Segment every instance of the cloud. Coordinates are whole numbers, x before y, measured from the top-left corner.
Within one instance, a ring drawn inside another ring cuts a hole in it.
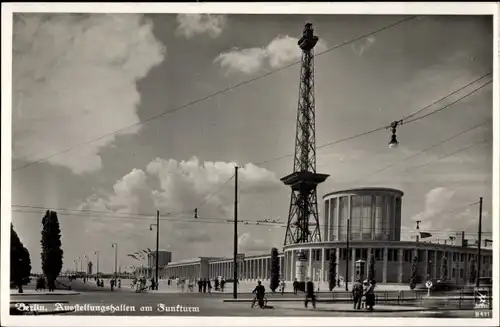
[[[177,34],[189,39],[197,35],[201,35],[205,34],[212,38],[216,38],[219,37],[226,23],[226,17],[223,15],[199,14],[177,14],[177,20],[178,26],[176,32]]]
[[[151,241],[151,233],[148,229],[149,223],[155,223],[155,213],[158,209],[165,220],[161,220],[161,247],[171,246],[180,255],[192,252],[194,256],[215,255],[213,246],[227,247],[224,235],[229,233],[225,228],[232,228],[232,224],[224,224],[226,219],[232,219],[234,195],[233,184],[227,181],[233,176],[235,163],[229,162],[200,162],[198,158],[194,157],[187,161],[167,160],[159,158],[152,161],[143,169],[134,169],[117,181],[110,191],[102,195],[93,195],[80,204],[79,209],[113,212],[114,219],[107,219],[106,215],[89,217],[85,222],[86,235],[91,235],[97,239],[101,237],[112,238],[117,242],[125,240],[130,251],[147,246]],[[239,186],[240,194],[257,194],[280,183],[272,172],[249,163],[239,168]],[[205,247],[201,253],[200,245],[204,243],[211,243],[210,250]],[[198,206],[198,220],[194,220],[194,210]],[[126,213],[130,216],[120,217],[120,213]],[[144,214],[151,213],[149,217]],[[253,247],[260,243],[256,242]]]
[[[375,36],[371,35],[359,42],[356,42],[352,44],[352,48],[353,50],[358,56],[362,56],[364,52],[368,50],[375,42],[376,40]]]
[[[412,221],[420,220],[424,223],[428,223],[432,218],[435,218],[446,209],[454,195],[455,191],[442,187],[438,187],[431,190],[426,194],[425,199],[425,210],[413,216]]]
[[[28,161],[34,161],[59,152],[132,124],[139,122],[137,107],[141,101],[135,82],[147,75],[150,70],[165,59],[165,47],[154,38],[152,22],[137,14],[118,15],[106,14],[37,14],[16,15],[13,32],[13,158]],[[102,163],[98,151],[114,141],[116,136],[111,136],[67,154],[56,156],[47,160],[50,164],[66,167],[78,174],[100,170]],[[122,130],[119,135],[138,133],[139,127]]]
[[[238,241],[239,251],[243,253],[248,252],[262,252],[269,251],[270,247],[268,243],[264,240],[259,238],[255,238],[255,237],[250,234],[252,233],[247,232],[239,236]]]
[[[234,48],[230,51],[219,54],[219,56],[215,58],[214,63],[217,64],[229,74],[236,73],[253,74],[264,68],[264,66],[268,66],[272,68],[278,68],[298,60],[301,58],[302,52],[297,44],[299,39],[294,37],[279,35],[266,46],[261,48],[258,47],[245,49]],[[319,52],[326,49],[326,44],[321,41],[315,46],[315,51]]]

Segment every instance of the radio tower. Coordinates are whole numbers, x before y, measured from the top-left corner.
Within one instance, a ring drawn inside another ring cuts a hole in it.
[[[291,196],[288,221],[284,244],[291,244],[315,242],[321,242],[317,201],[317,185],[327,179],[329,175],[316,173],[315,115],[314,80],[314,47],[318,41],[318,37],[314,35],[312,24],[306,23],[302,36],[298,44],[302,51],[301,69],[296,131],[294,163],[293,172],[280,180],[285,184],[291,187]]]

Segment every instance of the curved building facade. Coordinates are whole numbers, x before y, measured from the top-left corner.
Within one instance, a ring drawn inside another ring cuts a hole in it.
[[[397,189],[373,187],[344,190],[330,193],[323,196],[324,204],[322,212],[322,242],[292,244],[284,246],[280,255],[280,277],[290,282],[297,278],[309,278],[316,282],[327,282],[330,256],[334,253],[336,257],[336,279],[353,281],[362,276],[366,276],[369,257],[372,253],[375,261],[375,278],[378,283],[388,283],[407,284],[411,276],[413,259],[417,257],[419,277],[423,279],[439,279],[444,277],[457,284],[466,284],[472,268],[471,261],[477,259],[477,247],[464,242],[462,233],[458,233],[443,243],[436,243],[421,241],[401,241],[401,217],[403,192]],[[210,257],[171,262],[161,270],[164,278],[172,277],[205,278],[213,279],[218,277],[233,278],[233,258]],[[270,252],[260,255],[242,256],[238,266],[238,275],[240,280],[265,280],[270,278],[271,260]],[[481,253],[481,263],[480,277],[491,277],[493,268],[492,252],[491,248],[482,248]],[[347,238],[348,224],[350,232],[348,243]]]
[[[399,241],[401,237],[400,233],[401,225],[401,213],[403,192],[395,189],[383,188],[360,188],[328,193],[323,197],[324,203],[324,212],[323,241],[329,242],[334,241],[345,241],[347,237],[348,222],[349,224],[350,235],[349,239],[353,241]]]

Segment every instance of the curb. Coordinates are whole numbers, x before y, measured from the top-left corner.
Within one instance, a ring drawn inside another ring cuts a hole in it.
[[[66,293],[54,292],[47,292],[43,293],[10,293],[10,296],[30,296],[49,295],[54,295],[58,296],[71,295],[78,295],[81,293],[77,292],[70,292]]]

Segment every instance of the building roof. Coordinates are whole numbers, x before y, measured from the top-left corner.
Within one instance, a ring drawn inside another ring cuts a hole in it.
[[[330,197],[337,194],[354,193],[395,193],[401,196],[405,195],[403,194],[405,193],[400,190],[391,188],[379,187],[359,187],[361,188],[356,188],[341,190],[330,192],[323,195],[323,199],[327,198],[325,197]]]

